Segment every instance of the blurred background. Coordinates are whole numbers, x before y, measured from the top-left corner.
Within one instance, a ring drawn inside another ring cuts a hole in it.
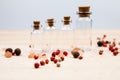
[[[50,18],[54,18],[55,20],[55,25],[58,27],[63,25],[61,21],[62,19],[63,21],[63,16],[71,16],[72,23],[70,24],[73,26],[77,25],[76,24],[76,21],[78,17],[79,16],[75,13],[78,11],[78,6],[85,5],[89,5],[91,6],[91,10],[92,14],[91,17],[93,20],[93,29],[120,29],[120,10],[119,11],[120,4],[119,6],[120,1],[118,0],[0,0],[0,29],[20,29],[18,30],[27,29],[31,29],[32,25],[32,22],[35,20],[39,20],[43,26],[46,26],[46,19]]]

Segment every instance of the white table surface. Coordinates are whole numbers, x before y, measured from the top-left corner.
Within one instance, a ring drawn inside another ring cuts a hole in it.
[[[11,30],[10,35],[8,31],[0,31],[0,71],[0,80],[74,80],[72,79],[79,80],[120,80],[120,54],[116,55],[118,56],[113,56],[111,52],[108,51],[108,48],[100,48],[96,47],[96,45],[93,47],[92,47],[91,51],[85,51],[84,55],[83,56],[83,60],[73,59],[69,52],[69,56],[65,58],[66,59],[62,62],[61,63],[61,67],[56,67],[56,65],[51,62],[48,65],[42,66],[38,69],[36,69],[34,68],[34,64],[35,62],[39,62],[40,60],[29,59],[28,57],[29,53],[30,50],[28,46],[29,44],[30,35],[29,34],[29,30],[28,32],[24,31],[12,31]],[[120,36],[119,31],[102,31],[100,30],[93,32],[93,42],[96,43],[96,39],[98,36],[102,36],[104,34],[108,34],[108,37],[106,38],[114,39],[112,38],[117,37],[117,40],[119,40],[119,34]],[[22,50],[21,56],[14,56],[10,58],[5,58],[4,55],[4,51],[2,51],[2,48],[7,48],[10,47],[14,49],[18,47]],[[103,55],[99,55],[98,52],[100,49],[104,49],[104,53]],[[14,32],[18,34],[16,34],[17,37],[14,37],[15,35]],[[47,53],[48,57],[50,54],[51,53]],[[13,35],[11,39],[11,34],[13,34],[14,36]],[[117,33],[118,35],[116,35]],[[28,43],[26,43],[27,41]],[[20,36],[17,36],[18,35]]]

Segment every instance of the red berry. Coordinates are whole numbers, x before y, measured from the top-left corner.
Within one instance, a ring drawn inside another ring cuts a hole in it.
[[[114,48],[113,47],[112,45],[109,45],[109,49],[110,51]]]
[[[40,61],[40,65],[43,66],[45,65],[45,62],[44,61]]]
[[[103,47],[107,47],[107,43],[105,42],[103,42]]]
[[[49,62],[48,58],[47,60],[46,58],[45,63],[48,64]]]
[[[118,55],[118,51],[115,50],[113,53],[114,56]]]
[[[102,50],[100,50],[99,53],[99,55],[102,55],[104,51]]]
[[[34,63],[34,68],[39,68],[40,64],[39,66],[39,63],[35,62],[37,63]]]
[[[117,46],[116,48],[115,46],[115,50],[118,50]]]
[[[60,49],[56,50],[56,55],[59,55],[60,54],[60,50],[58,50]]]
[[[56,52],[52,52],[52,56],[55,57],[56,56]]]
[[[46,56],[45,52],[43,55],[42,53],[42,56]]]
[[[38,55],[34,55],[34,59],[38,59],[39,56]]]
[[[79,56],[80,61],[82,59],[84,58],[81,56]]]
[[[54,59],[54,60],[55,65],[58,61],[57,59]]]
[[[49,60],[54,61],[55,57],[54,58],[53,56],[49,58],[51,59]]]
[[[66,56],[69,54],[67,53],[69,52],[65,51],[62,53]]]
[[[113,48],[112,47],[111,52],[114,52],[116,50]]]

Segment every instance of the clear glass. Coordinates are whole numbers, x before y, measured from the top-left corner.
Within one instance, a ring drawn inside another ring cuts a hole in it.
[[[74,43],[77,47],[78,46],[85,48],[89,48],[87,47],[91,48],[92,44],[92,19],[89,17],[79,17],[76,24],[77,24],[76,27],[76,29],[74,29],[74,36],[75,40],[74,38]]]
[[[44,37],[43,40],[44,38],[43,45],[43,49],[45,52],[49,52],[53,51],[57,43],[56,44],[57,35],[58,37],[57,32],[57,30],[54,22],[53,21],[52,26],[47,25],[50,23],[47,23],[44,33]]]
[[[70,22],[65,24],[63,20],[62,23],[63,21],[63,26],[62,24],[61,29],[58,30],[57,33],[58,34],[57,39],[57,43],[59,47],[60,48],[64,50],[65,48],[65,50],[69,50],[71,47],[73,43],[73,32],[72,34],[73,30],[71,24],[70,26],[71,21],[68,21]]]
[[[45,30],[55,30],[56,29],[55,26],[49,27],[51,26],[47,26]]]
[[[68,25],[63,25],[61,28],[61,30],[72,30],[72,28],[70,24],[66,24]]]
[[[32,25],[32,29],[33,28],[30,35],[30,47],[32,52],[37,53],[37,54],[42,52],[42,45],[43,43],[42,42],[44,29],[42,26],[43,25],[38,26],[41,28],[39,29],[34,29]]]

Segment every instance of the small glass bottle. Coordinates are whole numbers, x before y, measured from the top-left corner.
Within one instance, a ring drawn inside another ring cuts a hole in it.
[[[29,46],[32,50],[34,53],[40,53],[41,51],[42,38],[43,38],[42,34],[43,32],[43,28],[41,24],[40,25],[40,21],[33,21],[33,25],[32,28],[33,28],[31,32],[30,38],[31,42],[31,45]]]
[[[56,28],[54,22],[55,24],[55,19],[53,18],[48,18],[47,21],[47,25],[45,29],[44,36],[44,47],[43,45],[44,51],[48,51],[46,52],[53,50],[53,49],[56,44],[55,45],[56,40],[56,36],[57,36],[56,32]]]
[[[91,47],[92,45],[92,19],[90,17],[91,12],[90,11],[90,6],[79,6],[78,9],[78,13],[77,11],[78,17],[79,15],[76,25],[77,23],[76,28],[74,31],[76,32],[74,32],[75,34],[75,44],[82,47]]]
[[[58,32],[58,39],[57,37],[58,40],[57,41],[60,47],[64,49],[70,49],[73,43],[73,39],[72,28],[70,22],[71,24],[71,17],[69,16],[64,16],[62,21],[63,25],[59,31]]]

